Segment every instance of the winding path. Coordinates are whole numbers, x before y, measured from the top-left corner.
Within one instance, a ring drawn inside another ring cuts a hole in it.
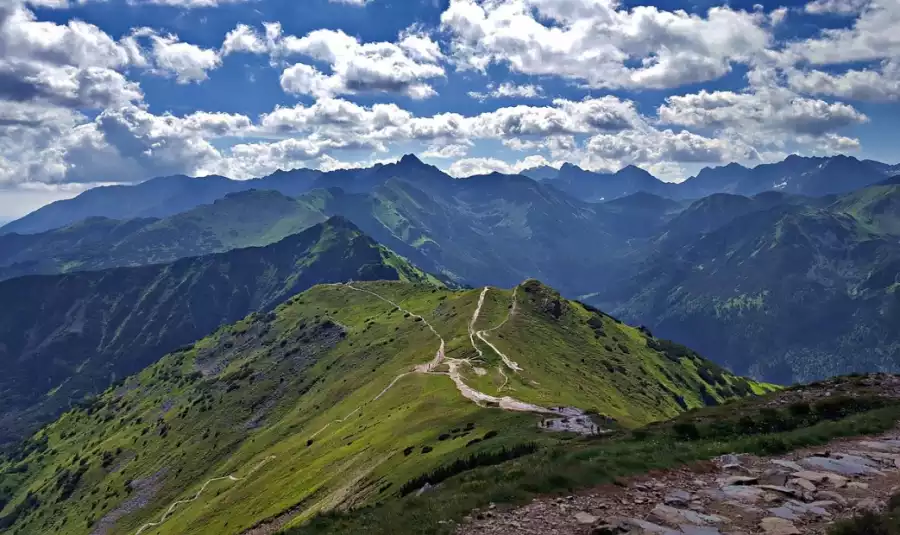
[[[239,482],[245,480],[264,465],[275,458],[275,456],[269,456],[255,466],[243,477],[237,477],[233,474],[226,476],[218,477],[207,480],[201,487],[194,496],[188,499],[180,500],[173,502],[158,521],[145,524],[138,529],[135,535],[139,535],[146,530],[159,526],[165,522],[178,506],[184,504],[196,501],[202,494],[210,484],[218,481],[227,480],[234,482]]]

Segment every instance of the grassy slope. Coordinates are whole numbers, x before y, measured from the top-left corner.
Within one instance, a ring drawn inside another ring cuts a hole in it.
[[[263,464],[243,482],[213,482],[199,501],[182,506],[164,525],[143,533],[236,533],[295,506],[298,512],[289,522],[296,525],[320,510],[375,503],[394,496],[407,481],[458,458],[527,443],[552,445],[568,437],[539,431],[536,416],[479,407],[461,397],[446,376],[407,374],[375,402],[377,396],[399,374],[432,358],[439,340],[419,322],[369,294],[338,286],[318,286],[300,295],[270,314],[253,316],[164,359],[103,396],[87,410],[74,410],[30,439],[32,453],[2,463],[0,485],[13,495],[1,514],[8,516],[32,493],[41,504],[14,524],[9,533],[82,533],[130,499],[147,504],[124,511],[111,533],[132,533],[145,522],[158,517],[171,501],[193,495],[207,478],[232,474],[243,478],[251,468]],[[524,368],[507,394],[548,405],[573,404],[614,416],[623,424],[635,425],[675,414],[678,405],[653,405],[675,393],[696,407],[700,402],[695,389],[703,388],[718,400],[720,395],[697,375],[694,357],[683,357],[678,364],[649,349],[644,334],[560,298],[548,288],[532,280],[519,288],[519,310],[510,322],[494,332],[496,343]],[[446,340],[448,358],[474,356],[466,330],[480,291],[451,291],[424,284],[358,283],[424,315]],[[496,325],[505,317],[513,292],[490,290],[477,329]],[[606,337],[615,337],[629,353],[605,350],[586,321],[600,317]],[[66,501],[57,501],[79,466],[86,468]],[[604,384],[606,365],[624,366],[626,372]],[[498,436],[467,446],[470,441],[493,431]],[[498,360],[485,350],[486,361],[495,368]],[[674,381],[658,381],[664,368]],[[723,382],[743,382],[723,373]],[[592,379],[606,388],[589,388]],[[573,383],[586,388],[560,388]],[[480,385],[488,394],[493,385]]]
[[[286,530],[283,535],[301,535],[331,533],[365,533],[369,535],[420,534],[454,534],[459,521],[474,509],[503,504],[524,504],[539,496],[569,494],[587,487],[621,482],[622,477],[668,469],[730,453],[739,452],[763,455],[779,455],[794,449],[826,443],[835,438],[881,433],[895,427],[900,414],[896,392],[889,393],[879,385],[880,378],[857,378],[840,378],[818,386],[804,386],[756,398],[734,401],[721,406],[690,411],[671,420],[631,431],[622,430],[601,439],[586,437],[548,444],[535,453],[494,466],[474,468],[448,480],[422,497],[411,496],[348,512],[336,512],[318,516],[303,526]]]
[[[0,441],[9,440],[23,431],[34,432],[34,423],[45,423],[85,396],[101,392],[111,383],[145,367],[173,349],[207,335],[221,325],[236,321],[253,311],[270,309],[299,292],[319,283],[351,280],[424,280],[428,277],[379,245],[344,220],[335,219],[265,247],[233,250],[225,253],[183,259],[167,264],[48,276],[35,276],[0,282],[0,301],[22,303],[15,309],[0,310],[0,335],[5,342],[0,348],[0,391],[5,401],[0,410]]]

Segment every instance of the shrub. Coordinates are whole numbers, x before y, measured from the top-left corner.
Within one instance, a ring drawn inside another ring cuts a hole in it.
[[[399,495],[404,496],[422,487],[426,484],[435,485],[449,478],[461,473],[478,467],[495,465],[513,459],[536,452],[539,447],[533,443],[526,443],[492,452],[481,452],[456,461],[448,465],[442,466],[429,473],[420,476],[409,481],[400,488]]]

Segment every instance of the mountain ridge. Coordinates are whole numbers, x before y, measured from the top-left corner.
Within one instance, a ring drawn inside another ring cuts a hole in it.
[[[171,263],[54,275],[34,275],[0,282],[0,300],[21,305],[0,309],[0,336],[5,342],[0,348],[0,388],[6,401],[0,417],[5,442],[89,394],[104,390],[105,386],[148,365],[167,352],[202,337],[223,323],[231,323],[254,311],[266,311],[314,284],[348,280],[399,279],[437,282],[371,239],[345,218],[335,217],[268,246],[237,249],[222,253],[180,259]]]
[[[166,217],[212,201],[232,192],[250,189],[272,189],[289,196],[296,196],[312,189],[336,186],[351,192],[366,192],[401,171],[420,174],[419,178],[438,177],[447,180],[458,180],[409,153],[395,163],[375,165],[371,167],[324,172],[310,169],[280,170],[268,176],[239,182],[216,175],[194,179],[183,175],[156,178],[133,185],[105,186],[89,190],[72,199],[57,201],[0,227],[0,234],[39,232],[61,227],[91,216],[103,216],[115,219],[139,217]],[[773,189],[799,194],[818,195],[842,193],[878,182],[899,171],[897,166],[845,156],[823,157],[802,157],[793,155],[780,162],[748,168],[735,164],[705,169],[680,183],[663,182],[639,167],[629,165],[613,173],[596,173],[566,162],[553,177],[546,166],[535,172],[540,180],[563,190],[583,201],[594,202],[625,196],[641,191],[677,199],[694,199],[718,192],[751,195]],[[833,165],[834,169],[819,169],[825,163]],[[519,173],[526,177],[531,170],[527,169]],[[842,180],[847,174],[852,175],[849,180]]]

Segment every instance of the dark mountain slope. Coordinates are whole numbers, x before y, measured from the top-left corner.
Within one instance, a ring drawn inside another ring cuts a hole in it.
[[[605,304],[622,298],[615,311],[631,320],[644,322],[658,334],[685,342],[714,360],[738,372],[783,383],[857,371],[900,369],[900,334],[893,326],[900,324],[900,281],[897,277],[900,248],[896,238],[878,231],[877,227],[839,209],[840,204],[828,209],[786,204],[739,217],[680,248],[649,258],[631,280],[621,286],[616,298],[596,298]],[[864,206],[854,203],[860,213],[866,213]]]
[[[322,221],[327,218],[315,209],[274,191],[250,190],[228,194],[221,199],[163,219],[143,219],[119,221],[102,218],[91,218],[67,227],[36,234],[0,234],[0,280],[31,274],[50,274],[80,270],[91,270],[169,262],[179,258],[225,251],[236,248],[267,245]]]
[[[357,280],[425,278],[420,272],[373,241],[345,219],[335,218],[266,247],[239,249],[223,253],[179,260],[174,263],[62,275],[22,277],[0,283],[0,302],[16,305],[0,307],[0,392],[4,401],[0,417],[1,441],[16,437],[87,395],[99,392],[111,383],[150,364],[165,353],[208,334],[222,324],[235,321],[253,311],[270,309],[294,294],[318,283]]]
[[[557,190],[521,176],[493,174],[458,180],[442,178],[410,180],[392,178],[367,195],[347,193],[338,189],[318,190],[302,197],[301,201],[329,215],[342,215],[353,221],[368,234],[429,272],[440,273],[460,283],[510,285],[527,277],[541,277],[571,296],[593,287],[598,270],[627,247],[626,240],[639,236],[650,236],[657,232],[664,218],[658,213],[632,212],[625,214],[611,207],[580,202]]]

